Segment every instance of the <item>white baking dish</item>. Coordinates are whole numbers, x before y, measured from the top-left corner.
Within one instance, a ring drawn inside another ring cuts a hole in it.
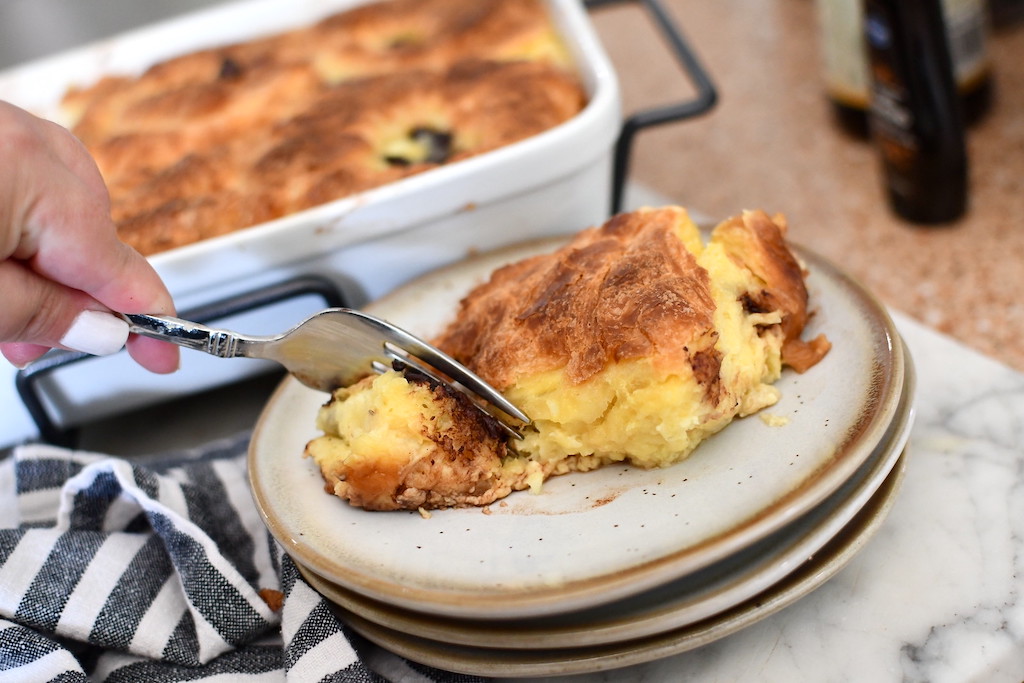
[[[594,32],[581,0],[547,0],[553,17],[573,57],[589,99],[582,113],[556,128],[510,146],[264,224],[152,256],[151,260],[183,310],[302,274],[317,274],[330,278],[353,307],[377,297],[417,275],[464,257],[468,253],[539,236],[572,233],[606,218],[611,201],[613,155],[622,124],[617,77]],[[363,3],[367,0],[242,0],[166,21],[0,73],[0,98],[61,123],[59,100],[70,85],[91,83],[106,73],[138,73],[152,63],[193,50],[234,42],[307,24],[333,12]],[[202,362],[186,351],[182,371],[171,377],[154,377],[141,371],[133,372],[127,359],[87,361],[47,379],[48,411],[59,425],[74,425],[175,395],[214,387],[266,369],[261,363],[241,361]],[[0,425],[0,446],[32,437],[36,429],[13,389],[13,368],[0,367],[0,399],[5,407]],[[286,314],[278,309],[240,331],[259,333],[279,332],[308,314],[309,302]]]
[[[606,213],[612,147],[620,127],[619,92],[615,75],[578,0],[548,0],[553,16],[572,52],[590,99],[584,111],[562,126],[517,144],[258,226],[156,255],[151,260],[181,305],[188,305],[190,295],[226,284],[235,289],[241,278],[313,259],[326,273],[345,272],[347,287],[355,280],[373,297],[398,283],[450,259],[460,250],[490,246],[523,236],[576,229]],[[361,0],[245,0],[180,17],[0,74],[0,97],[60,122],[58,102],[69,85],[90,83],[109,73],[138,73],[156,61],[198,49],[234,42],[311,23],[329,13],[365,2]],[[334,262],[330,256],[346,256],[348,246],[366,244],[357,257]],[[391,247],[405,248],[403,254],[391,256]],[[538,202],[528,199],[535,193],[545,195]],[[439,250],[436,239],[447,243]]]

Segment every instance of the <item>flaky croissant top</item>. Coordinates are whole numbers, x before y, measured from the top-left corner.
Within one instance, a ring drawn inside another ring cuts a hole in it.
[[[714,382],[722,356],[715,348],[714,302],[709,275],[670,225],[678,221],[681,208],[669,208],[618,215],[603,226],[584,231],[562,249],[504,267],[464,299],[455,318],[436,343],[502,391],[515,383],[517,377],[564,367],[567,380],[582,384],[613,362],[648,357],[667,370],[685,363],[707,382]],[[764,286],[744,293],[743,308],[752,313],[779,311],[784,339],[782,361],[801,371],[818,361],[828,348],[823,338],[807,343],[800,338],[808,319],[808,297],[801,266],[784,242],[785,224],[760,211],[750,211],[721,223],[714,233],[732,259],[751,271]]]

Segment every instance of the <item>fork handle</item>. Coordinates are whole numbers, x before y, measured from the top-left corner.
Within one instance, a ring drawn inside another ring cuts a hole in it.
[[[128,322],[130,332],[140,335],[173,343],[179,346],[204,352],[222,358],[249,356],[250,348],[255,340],[230,331],[212,328],[201,324],[173,317],[142,314],[120,314]]]

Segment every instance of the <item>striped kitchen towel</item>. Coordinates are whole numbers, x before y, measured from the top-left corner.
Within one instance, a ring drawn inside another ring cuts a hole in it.
[[[38,445],[22,446],[0,463],[0,680],[37,681],[410,681],[471,681],[476,679],[411,664],[366,642],[337,619],[324,599],[309,587],[263,526],[249,493],[245,468],[246,434],[193,451],[129,460]]]

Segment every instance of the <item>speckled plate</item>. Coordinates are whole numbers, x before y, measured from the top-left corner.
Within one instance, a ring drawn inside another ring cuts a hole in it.
[[[297,563],[309,583],[325,597],[348,612],[389,629],[450,644],[503,649],[568,648],[601,645],[640,638],[687,626],[728,610],[773,586],[817,553],[854,518],[884,484],[903,452],[913,423],[914,373],[909,362],[902,403],[887,436],[865,464],[826,500],[784,528],[734,554],[699,571],[619,601],[584,610],[529,619],[507,620],[474,620],[443,617],[403,609],[362,596],[320,576]]]
[[[592,673],[645,663],[689,651],[723,638],[773,615],[820,587],[845,567],[879,530],[892,507],[904,477],[906,459],[901,457],[876,493],[848,524],[844,527],[821,549],[782,580],[754,597],[708,619],[676,629],[667,630],[648,637],[591,647],[566,648],[504,649],[462,646],[423,638],[387,628],[336,607],[340,618],[369,640],[409,660],[448,671],[496,678],[555,676]]]
[[[689,459],[666,469],[646,470],[622,466],[550,479],[539,496],[521,491],[490,507],[437,511],[427,520],[414,513],[365,512],[323,492],[322,478],[312,462],[301,457],[306,442],[317,435],[313,420],[325,396],[287,378],[271,397],[254,431],[248,460],[253,496],[272,534],[300,563],[350,591],[406,609],[461,618],[494,619],[525,618],[594,607],[631,596],[705,568],[769,536],[821,503],[853,475],[879,446],[898,411],[906,370],[905,352],[891,319],[873,297],[828,262],[810,252],[799,251],[810,271],[808,285],[816,312],[806,332],[810,337],[823,330],[835,344],[824,361],[802,375],[786,370],[778,383],[783,398],[766,413],[785,418],[785,426],[772,426],[755,416],[737,421],[701,445]],[[458,300],[499,265],[558,246],[559,241],[541,241],[476,256],[415,281],[374,304],[370,310],[426,338],[436,333],[453,313]]]

